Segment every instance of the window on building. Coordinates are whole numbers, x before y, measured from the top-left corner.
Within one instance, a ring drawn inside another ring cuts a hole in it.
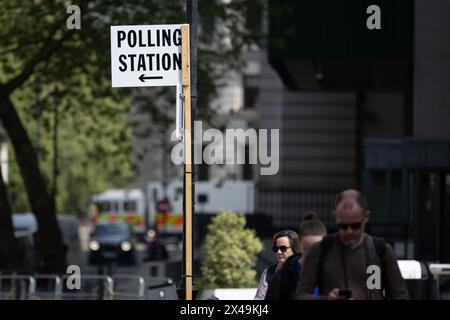
[[[196,165],[196,172],[197,174],[196,179],[199,181],[205,181],[209,180],[209,165],[205,163],[204,158],[202,162],[203,163]],[[202,148],[202,155],[203,155],[206,145],[203,145]]]
[[[259,93],[259,88],[257,87],[255,79],[252,77],[244,77],[244,108],[249,109],[254,109],[256,105],[257,100]]]

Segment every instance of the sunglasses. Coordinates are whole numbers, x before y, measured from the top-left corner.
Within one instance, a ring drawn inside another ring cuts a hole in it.
[[[290,247],[282,245],[283,246],[273,246],[272,249],[275,253],[277,253],[279,249],[282,253],[285,253],[286,252],[289,247],[290,249]]]
[[[346,230],[350,227],[353,230],[357,230],[361,228],[362,226],[362,220],[361,222],[348,224],[342,223],[341,223],[337,225],[339,229]]]

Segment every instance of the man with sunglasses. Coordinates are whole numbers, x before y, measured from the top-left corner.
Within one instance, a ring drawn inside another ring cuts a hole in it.
[[[409,299],[408,293],[405,282],[401,275],[394,252],[391,246],[380,239],[371,236],[364,232],[364,227],[368,223],[370,215],[365,198],[359,191],[350,189],[342,192],[336,197],[334,215],[338,229],[338,233],[326,237],[319,243],[312,246],[304,259],[304,265],[295,296],[296,299],[318,299],[341,300],[354,299],[363,300],[396,299]],[[382,287],[369,285],[369,278],[372,274],[368,270],[374,265],[379,267],[381,280],[377,283],[382,283]],[[313,289],[318,285],[320,296],[312,295]]]

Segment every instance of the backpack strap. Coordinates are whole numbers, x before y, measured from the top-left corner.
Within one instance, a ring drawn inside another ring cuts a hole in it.
[[[335,234],[331,234],[324,237],[320,244],[320,254],[318,264],[318,271],[316,283],[318,286],[319,294],[324,294],[323,281],[323,270],[326,257],[328,253],[332,246]],[[384,239],[372,236],[376,252],[377,255],[380,261],[381,277],[382,277],[381,282],[382,287],[381,289],[385,291],[385,296],[389,297],[388,285],[387,272],[383,272],[386,268],[386,254],[387,250],[386,247],[386,243]]]
[[[324,293],[323,282],[323,269],[325,260],[328,253],[332,246],[334,238],[335,238],[335,234],[330,234],[332,235],[328,235],[323,238],[320,244],[320,254],[318,264],[318,271],[316,283],[318,287],[319,293],[319,294],[323,294]]]
[[[390,295],[388,283],[388,272],[385,272],[386,268],[386,251],[387,253],[386,243],[384,239],[377,237],[372,236],[375,249],[377,255],[380,261],[381,279],[381,290],[385,292],[384,293],[385,297],[389,297]]]
[[[384,239],[377,237],[372,236],[373,239],[376,252],[380,260],[380,264],[383,265],[384,265],[386,256],[387,249],[386,248],[386,243]]]

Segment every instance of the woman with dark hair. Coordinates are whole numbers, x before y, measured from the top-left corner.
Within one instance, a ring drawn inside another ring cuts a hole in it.
[[[297,232],[290,230],[285,230],[277,233],[273,236],[272,249],[276,255],[277,262],[264,270],[261,277],[257,290],[254,300],[264,300],[267,289],[273,275],[288,258],[295,254],[299,254],[300,250],[299,238]]]
[[[287,258],[284,264],[273,274],[265,296],[265,300],[291,300],[294,296],[301,271],[303,258],[307,253],[310,247],[317,242],[321,241],[327,233],[326,228],[322,221],[319,220],[316,213],[309,211],[304,215],[303,220],[299,226],[299,239],[300,253],[294,254]]]

